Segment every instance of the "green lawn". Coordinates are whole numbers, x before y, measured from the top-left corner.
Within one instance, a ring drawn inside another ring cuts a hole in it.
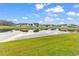
[[[63,34],[48,36],[43,37],[28,39],[20,40],[3,43],[0,43],[0,55],[8,55],[11,56],[9,55],[22,56],[73,56],[71,55],[76,56],[74,55],[78,56],[77,55],[79,56],[79,33],[72,33],[68,34]]]
[[[65,27],[53,26],[45,27],[47,26],[37,26],[39,27],[35,26],[0,26],[0,29],[11,29],[20,30],[24,29],[29,30],[40,29],[40,30],[51,29],[58,29],[71,30],[79,30],[79,27]]]

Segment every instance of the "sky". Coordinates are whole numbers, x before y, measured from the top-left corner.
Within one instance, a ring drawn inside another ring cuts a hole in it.
[[[0,3],[0,18],[1,20],[5,20],[12,21],[16,23],[33,23],[48,24],[79,24],[79,4],[77,3]]]

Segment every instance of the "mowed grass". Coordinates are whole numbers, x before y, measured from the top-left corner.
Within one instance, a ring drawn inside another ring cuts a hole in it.
[[[36,38],[27,39],[14,41],[2,43],[0,43],[0,55],[5,56],[76,56],[74,55],[78,56],[77,55],[79,56],[79,33],[70,33],[66,34],[62,34],[49,36],[48,36]]]

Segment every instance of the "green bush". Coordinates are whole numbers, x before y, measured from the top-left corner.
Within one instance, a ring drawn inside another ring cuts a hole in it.
[[[68,31],[73,32],[77,30],[72,29],[68,29]]]
[[[0,29],[0,32],[3,32],[12,31],[12,29]]]
[[[28,32],[28,30],[24,29],[19,30],[23,32]]]
[[[39,29],[37,29],[32,32],[39,32]]]
[[[53,30],[55,30],[55,28],[50,29]]]
[[[46,30],[48,30],[48,28],[43,29]]]
[[[59,31],[65,31],[66,33],[67,29],[59,29]]]

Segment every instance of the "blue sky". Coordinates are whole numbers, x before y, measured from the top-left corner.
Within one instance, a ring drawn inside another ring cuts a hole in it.
[[[79,24],[79,4],[75,3],[0,3],[0,19],[3,20],[7,20],[12,21],[16,23],[33,23],[48,24]]]

